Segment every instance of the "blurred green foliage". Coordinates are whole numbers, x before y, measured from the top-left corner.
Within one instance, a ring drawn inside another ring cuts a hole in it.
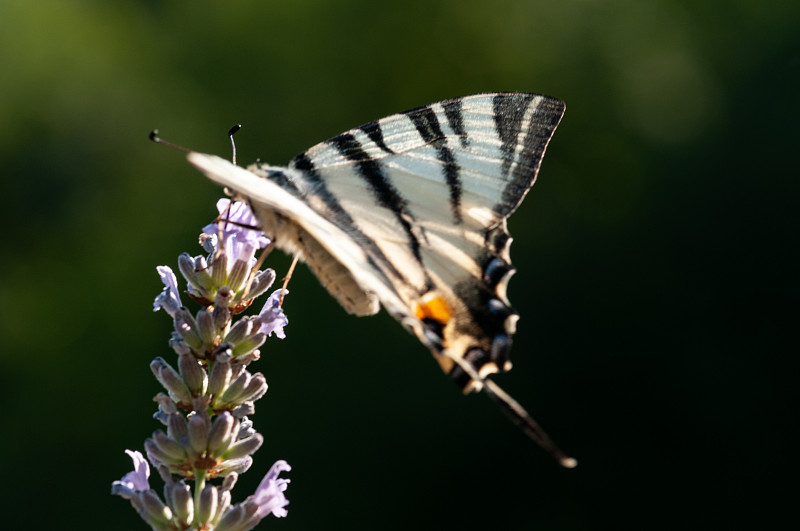
[[[518,272],[509,294],[522,316],[512,355],[515,371],[498,379],[581,464],[574,472],[560,469],[502,418],[484,398],[461,397],[418,343],[385,315],[362,320],[345,315],[304,268],[295,275],[287,301],[288,339],[268,341],[258,366],[272,386],[253,419],[267,440],[233,494],[237,500],[249,494],[274,460],[285,457],[293,466],[288,519],[262,523],[276,529],[535,529],[540,530],[766,528],[791,512],[793,471],[789,432],[797,416],[789,407],[798,302],[797,161],[800,78],[800,3],[776,1],[512,1],[182,1],[0,0],[0,158],[7,227],[0,264],[0,383],[3,393],[3,529],[144,529],[126,501],[109,496],[110,484],[131,468],[123,449],[138,448],[154,429],[152,396],[159,390],[147,367],[154,355],[169,357],[170,320],[149,310],[160,287],[154,267],[174,263],[179,252],[199,253],[196,233],[213,215],[219,191],[185,163],[182,154],[148,143],[147,133],[158,126],[163,137],[205,152],[230,153],[225,133],[234,122],[246,125],[237,137],[240,159],[281,163],[320,140],[389,113],[450,97],[500,89],[548,93],[566,100],[568,110],[545,159],[538,184],[510,223]],[[270,257],[280,276],[289,262],[285,257]]]

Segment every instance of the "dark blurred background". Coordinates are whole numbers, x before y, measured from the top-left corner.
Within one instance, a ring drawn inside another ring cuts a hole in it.
[[[0,153],[6,226],[0,263],[0,386],[2,397],[3,529],[146,529],[126,501],[109,495],[111,483],[131,468],[124,448],[138,449],[157,426],[151,397],[160,390],[147,365],[154,356],[175,359],[167,344],[172,323],[150,306],[161,287],[154,266],[175,263],[180,251],[200,254],[196,234],[213,216],[220,191],[187,164],[182,154],[147,141],[152,127],[173,142],[229,157],[228,127],[243,122],[237,141],[242,163],[260,159],[279,165],[317,142],[372,119],[445,98],[486,91],[517,90],[549,94],[567,101],[567,113],[548,150],[537,185],[510,222],[516,274],[509,295],[522,317],[512,355],[514,371],[498,379],[581,465],[562,470],[480,396],[462,397],[421,345],[385,314],[360,319],[346,315],[303,267],[296,273],[286,305],[288,339],[268,341],[256,366],[271,384],[253,419],[267,440],[233,493],[237,502],[252,492],[272,462],[282,457],[292,464],[288,519],[263,521],[263,529],[469,529],[536,530],[769,528],[785,516],[796,521],[792,485],[798,481],[789,432],[796,416],[789,397],[798,373],[791,364],[800,287],[797,274],[798,134],[800,82],[800,3],[779,1],[474,1],[98,1],[2,0],[0,8]],[[282,275],[290,260],[275,253],[269,263]]]

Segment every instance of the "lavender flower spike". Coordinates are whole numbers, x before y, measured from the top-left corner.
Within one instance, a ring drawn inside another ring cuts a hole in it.
[[[274,332],[278,338],[283,339],[286,337],[283,329],[289,322],[280,305],[281,291],[285,297],[289,290],[278,289],[271,294],[258,316],[261,325],[260,332],[266,334],[268,338]]]
[[[194,315],[182,304],[176,275],[170,267],[160,265],[157,270],[164,287],[153,303],[154,311],[162,309],[171,316],[174,330],[168,343],[178,355],[177,370],[160,356],[151,362],[151,369],[168,394],[157,394],[158,410],[154,417],[164,425],[143,443],[150,464],[140,452],[127,450],[135,469],[112,483],[111,493],[126,498],[153,531],[249,531],[269,514],[284,518],[288,501],[283,494],[290,480],[277,477],[291,467],[284,461],[276,461],[254,494],[241,503],[232,505],[230,491],[238,476],[252,466],[254,453],[264,440],[246,416],[255,412],[255,401],[266,393],[267,385],[263,374],[249,372],[248,365],[260,358],[260,348],[270,334],[284,339],[288,320],[280,305],[281,289],[272,294],[260,314],[240,316],[258,296],[265,295],[277,277],[273,269],[256,270],[256,249],[268,246],[270,242],[256,226],[257,222],[246,203],[217,202],[222,219],[205,228],[199,243],[210,255],[193,257],[184,252],[178,257],[179,270],[187,282],[186,294],[202,307]],[[163,499],[149,484],[151,463],[164,483]]]

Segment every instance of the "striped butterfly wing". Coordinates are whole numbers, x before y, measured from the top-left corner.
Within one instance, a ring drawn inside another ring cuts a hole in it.
[[[505,219],[515,210],[535,180],[545,148],[563,114],[565,104],[550,97],[505,92],[449,100],[393,115],[348,131],[314,147],[294,159],[288,167],[299,170],[302,176],[313,175],[313,183],[306,179],[307,195],[337,198],[332,211],[345,213],[344,225],[357,227],[374,250],[373,257],[401,301],[400,307],[385,303],[391,313],[406,324],[434,353],[445,371],[464,387],[476,384],[442,350],[468,361],[481,376],[510,368],[506,355],[517,317],[506,298],[505,287],[512,270],[508,249],[511,240],[505,229]]]
[[[377,313],[379,302],[429,348],[442,367],[464,390],[485,389],[528,434],[553,452],[558,452],[521,407],[485,377],[489,374],[510,369],[507,353],[518,317],[506,297],[506,283],[513,272],[508,251],[511,239],[506,230],[506,218],[516,209],[534,182],[547,145],[564,112],[564,103],[551,97],[521,93],[492,93],[453,99],[399,113],[353,129],[321,143],[294,158],[286,168],[255,165],[245,170],[217,157],[191,153],[188,159],[214,180],[249,201],[264,230],[278,247],[300,256],[347,311],[361,316]]]

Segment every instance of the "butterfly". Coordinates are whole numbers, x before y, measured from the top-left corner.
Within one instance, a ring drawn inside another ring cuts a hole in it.
[[[507,299],[506,288],[514,269],[508,252],[511,241],[506,222],[535,182],[545,149],[564,113],[565,103],[549,96],[508,92],[471,95],[419,107],[362,125],[323,142],[296,156],[285,168],[256,163],[245,169],[219,157],[190,151],[187,159],[208,177],[250,205],[262,229],[277,247],[302,259],[347,312],[361,316],[377,314],[381,305],[430,349],[443,370],[466,392],[483,390],[530,436],[567,467],[574,467],[577,461],[563,454],[523,408],[488,377],[512,368],[507,356],[518,317]]]

